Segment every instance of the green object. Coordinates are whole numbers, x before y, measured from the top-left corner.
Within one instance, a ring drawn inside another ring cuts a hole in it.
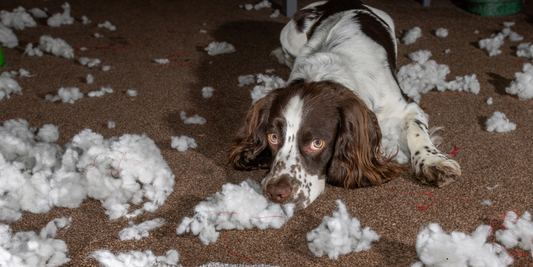
[[[518,13],[521,10],[522,0],[466,0],[465,5],[466,11],[483,16],[492,17],[500,16],[504,16]]]
[[[4,60],[2,50],[0,45],[0,67],[4,64]]]

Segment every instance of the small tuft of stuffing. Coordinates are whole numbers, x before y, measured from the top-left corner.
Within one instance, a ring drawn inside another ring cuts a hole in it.
[[[5,98],[10,98],[10,94],[17,94],[22,95],[22,89],[19,85],[15,80],[11,78],[11,76],[8,72],[4,72],[0,77],[0,100],[4,99]]]
[[[500,33],[496,34],[498,35],[493,34],[490,38],[482,39],[478,42],[480,49],[484,49],[488,52],[490,57],[501,54],[502,50],[499,50],[500,46],[504,43],[504,34]]]
[[[181,152],[183,152],[189,149],[190,148],[196,148],[197,146],[196,140],[192,138],[184,135],[180,136],[172,136],[171,139],[171,147]]]
[[[507,28],[511,27],[515,25],[515,22],[503,22],[502,25]]]
[[[201,29],[200,28],[199,33],[207,33],[207,31]]]
[[[526,211],[519,219],[517,214],[513,211],[509,211],[505,217],[504,226],[503,230],[498,230],[495,235],[497,241],[504,245],[506,248],[511,249],[518,246],[522,249],[530,252],[530,256],[533,251],[533,224],[531,221],[531,214]]]
[[[380,121],[379,124],[382,134],[381,146],[386,156],[396,155],[393,160],[403,165],[408,163],[410,158],[410,153],[406,143],[399,140],[406,140],[406,131],[405,124],[398,118],[391,118],[391,119]]]
[[[260,194],[260,185],[256,182],[248,179],[237,185],[228,183],[222,186],[222,190],[198,204],[194,209],[195,213],[193,217],[184,217],[176,231],[178,235],[190,232],[195,235],[198,235],[200,240],[206,245],[216,242],[218,238],[220,230],[228,230],[235,229],[239,230],[250,229],[256,227],[262,230],[269,228],[274,228],[278,229],[292,217],[294,212],[294,203],[282,205],[268,201],[265,197]]]
[[[74,58],[74,51],[70,45],[69,45],[63,40],[59,38],[55,38],[55,39],[50,36],[46,35],[40,37],[40,42],[39,49],[57,56],[61,56],[67,58]]]
[[[101,70],[102,68],[102,72],[103,70],[105,72],[110,70],[111,68],[111,66],[102,66]]]
[[[58,90],[58,95],[54,96],[54,95],[49,94],[45,96],[45,100],[47,100],[53,102],[60,100],[64,103],[68,103],[72,104],[77,100],[83,98],[83,93],[79,92],[79,88],[74,87],[70,87],[64,88],[63,87]]]
[[[1,23],[0,24],[0,42],[4,47],[13,48],[17,46],[18,46],[18,39],[17,37],[11,29],[5,26]]]
[[[487,190],[492,190],[498,187],[500,184],[497,184],[491,187],[487,187],[486,186]]]
[[[38,132],[36,138],[38,141],[49,142],[47,143],[52,143],[56,142],[59,138],[59,134],[58,127],[52,124],[45,124]]]
[[[136,90],[128,89],[126,92],[127,95],[133,97],[137,96],[137,92]]]
[[[108,21],[103,22],[105,23],[98,24],[98,27],[101,28],[106,28],[110,30],[111,31],[115,31],[116,29],[117,28]]]
[[[61,217],[63,218],[57,218],[51,221],[41,230],[39,235],[35,231],[21,232],[13,234],[10,226],[5,224],[0,223],[0,266],[11,266],[15,267],[30,266],[37,266],[58,267],[69,262],[71,260],[67,257],[68,251],[67,245],[63,240],[55,239],[58,230],[62,229],[64,230],[69,228],[71,223],[72,218]]]
[[[444,28],[440,28],[436,30],[436,36],[443,38],[447,37],[448,35],[448,30]]]
[[[184,123],[185,124],[197,124],[201,125],[205,124],[207,120],[204,118],[198,115],[188,116],[186,112],[185,111],[181,111],[180,114],[180,118]]]
[[[64,11],[63,13],[57,13],[52,16],[48,18],[47,23],[49,26],[54,27],[59,27],[62,25],[68,25],[73,24],[74,20],[75,19],[70,16],[71,9],[70,4],[66,3],[61,7],[65,10]]]
[[[16,30],[22,30],[27,27],[36,27],[37,25],[34,19],[30,15],[30,14],[26,12],[26,9],[22,7],[15,8],[12,12],[8,12],[4,10],[0,11],[0,20],[3,25],[9,28],[12,28]]]
[[[211,42],[205,49],[208,53],[208,55],[214,56],[216,55],[236,52],[236,50],[234,46],[226,42]]]
[[[113,89],[108,87],[101,87],[101,90],[96,91],[92,91],[88,93],[88,96],[91,97],[101,97],[106,94],[113,93]]]
[[[242,75],[238,77],[239,84],[237,85],[240,87],[244,86],[245,85],[249,85],[255,83],[255,78],[253,74],[248,74],[250,75]]]
[[[96,33],[95,32],[94,37],[99,38],[104,37],[104,36],[98,33]]]
[[[30,9],[29,12],[33,14],[32,15],[36,18],[46,18],[48,17],[47,13],[43,10],[38,8],[32,8],[34,9]]]
[[[471,92],[469,93],[478,94],[480,89],[480,85],[475,74],[469,76],[467,75],[463,77],[457,76],[455,80],[450,81],[446,81],[446,78],[450,71],[449,67],[444,64],[438,64],[433,60],[428,60],[432,52],[425,50],[410,53],[409,56],[414,62],[410,64],[401,67],[397,75],[400,86],[402,90],[407,96],[412,98],[415,102],[420,103],[421,94],[424,94],[435,88],[439,91],[449,90]]]
[[[487,241],[490,232],[490,226],[486,225],[481,225],[470,235],[460,232],[453,232],[450,234],[445,233],[437,223],[432,223],[421,231],[417,236],[416,249],[420,262],[413,266],[420,266],[443,267],[466,267],[471,266],[502,267],[507,266],[513,263],[513,258],[501,249]]]
[[[286,86],[286,81],[279,77],[272,75],[257,74],[257,83],[262,85],[256,85],[250,93],[251,94],[252,102],[253,103],[267,95],[272,90]]]
[[[345,206],[341,200],[336,200],[340,210],[333,213],[333,217],[325,216],[319,226],[307,234],[308,248],[317,258],[327,254],[330,259],[338,259],[339,255],[343,255],[352,252],[368,251],[371,247],[371,243],[379,241],[379,235],[368,227],[361,229],[361,225],[358,219],[350,216]]]
[[[212,87],[204,87],[202,90],[202,94],[203,98],[211,98],[213,96],[214,88]]]
[[[524,63],[523,68],[523,72],[515,72],[515,80],[512,81],[509,87],[506,88],[506,93],[510,94],[517,95],[520,100],[525,100],[533,98],[533,65],[529,63]]]
[[[167,264],[171,264],[176,265],[179,260],[179,253],[175,250],[170,250],[166,252],[166,256],[155,256],[151,250],[148,250],[144,252],[133,250],[132,251],[115,255],[108,250],[98,250],[91,254],[91,257],[94,257],[102,266],[107,267],[146,267],[157,261],[160,262],[166,262]]]
[[[86,78],[87,85],[88,84],[92,84],[94,81],[94,77],[90,74],[88,74]]]
[[[509,120],[504,113],[497,111],[495,111],[491,117],[485,123],[487,132],[492,132],[494,131],[499,132],[508,132],[512,131],[516,129],[516,124],[513,123],[509,121]]]
[[[451,50],[450,49],[446,49],[444,52],[447,54],[451,52]]]
[[[266,72],[264,73],[270,74],[276,71],[274,70],[276,69],[268,69],[264,71]]]
[[[115,128],[116,126],[115,122],[111,121],[108,121],[108,128],[111,129]]]
[[[162,59],[155,59],[154,61],[157,63],[162,64],[166,64],[170,63],[170,60],[168,58],[164,58]]]
[[[130,227],[125,228],[119,232],[119,237],[121,241],[134,239],[139,240],[144,237],[149,237],[149,231],[160,227],[164,224],[165,220],[161,218],[157,218],[155,219],[146,221],[140,224],[136,225],[129,221]]]
[[[515,32],[511,31],[509,28],[505,28],[502,31],[502,35],[503,33],[504,37],[508,37],[510,41],[522,41],[524,38],[525,37],[521,36]]]
[[[96,59],[91,59],[86,57],[82,57],[79,59],[79,63],[84,66],[89,66],[87,67],[91,68],[95,66],[96,66],[102,62],[100,60],[95,58]]]
[[[92,22],[87,16],[83,15],[82,18],[82,22],[84,25],[88,24]]]
[[[23,69],[19,69],[19,77],[32,77],[36,75],[31,75],[29,71]]]
[[[491,206],[492,206],[493,203],[489,200],[485,200],[479,203],[482,205]]]
[[[257,10],[264,8],[269,8],[271,7],[271,3],[267,0],[262,0],[262,1],[254,5],[254,9]]]
[[[244,7],[246,10],[252,10],[254,6],[252,5],[254,4],[245,4]]]
[[[490,98],[488,98],[486,102],[487,104],[488,105],[492,105],[493,104],[493,100],[491,96]]]
[[[408,31],[402,39],[402,42],[405,44],[403,45],[408,45],[413,43],[422,36],[421,29],[418,27],[414,27],[414,28]]]
[[[281,10],[277,9],[270,15],[268,16],[271,18],[276,18],[280,15],[280,11]]]
[[[517,51],[516,53],[518,57],[525,57],[531,59],[533,59],[533,45],[530,44],[532,43],[522,43],[517,46]]]
[[[29,56],[37,56],[42,57],[43,55],[43,51],[38,48],[39,47],[33,48],[33,43],[28,43],[23,54],[27,54]]]

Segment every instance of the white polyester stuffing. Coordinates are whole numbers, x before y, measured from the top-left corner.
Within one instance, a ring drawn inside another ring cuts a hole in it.
[[[155,261],[160,262],[165,262],[168,264],[172,264],[176,265],[179,260],[179,253],[175,250],[170,250],[166,252],[166,256],[155,256],[151,250],[148,250],[144,252],[133,250],[132,251],[115,255],[108,250],[99,250],[91,254],[103,267],[148,267],[152,265]]]
[[[95,58],[96,59],[92,59],[85,57],[80,57],[79,60],[80,64],[84,66],[89,66],[87,67],[91,68],[95,66],[96,66],[102,62],[100,60]]]
[[[92,84],[94,81],[94,77],[90,74],[88,74],[86,78],[87,85],[88,84]]]
[[[40,129],[39,129],[36,140],[45,142],[52,143],[56,142],[59,138],[59,132],[58,127],[52,124],[46,124]]]
[[[162,59],[155,59],[154,61],[157,63],[162,64],[166,64],[170,63],[170,60],[168,58],[164,58]]]
[[[87,16],[83,15],[82,18],[82,22],[84,25],[88,24],[92,22]]]
[[[252,102],[253,103],[267,95],[270,92],[275,89],[281,88],[286,86],[287,82],[281,78],[274,75],[257,74],[257,83],[261,85],[256,85],[250,93],[251,94]]]
[[[70,87],[64,88],[63,87],[58,90],[58,95],[54,96],[54,95],[49,94],[45,96],[45,100],[47,100],[53,102],[60,100],[64,103],[68,103],[72,104],[77,100],[83,98],[83,93],[79,92],[79,88],[74,87]]]
[[[105,23],[98,24],[98,27],[101,28],[106,28],[110,30],[111,31],[115,31],[116,29],[117,28],[108,21],[103,22]]]
[[[498,35],[493,34],[490,38],[482,39],[478,42],[480,49],[484,49],[488,52],[490,57],[501,54],[502,50],[499,50],[500,46],[504,43],[504,35],[501,33],[496,34]]]
[[[401,140],[406,140],[406,132],[405,123],[403,123],[401,119],[397,118],[392,118],[387,120],[378,122],[382,133],[382,138],[381,145],[385,155],[389,156],[396,155],[393,160],[403,165],[408,163],[410,158],[410,154],[409,149],[406,142],[401,142]]]
[[[486,225],[481,225],[470,235],[460,232],[453,232],[450,234],[445,233],[437,223],[432,223],[418,234],[416,244],[416,251],[421,262],[411,266],[422,266],[422,262],[425,266],[438,267],[475,267],[479,266],[488,267],[502,267],[507,266],[513,263],[513,258],[499,248],[487,241],[490,231],[490,226]]]
[[[154,141],[145,136],[127,134],[105,140],[102,135],[95,133],[88,129],[84,130],[74,137],[64,150],[56,144],[35,141],[35,128],[29,128],[26,120],[6,120],[0,130],[0,221],[18,221],[21,217],[21,211],[28,211],[34,213],[46,213],[53,207],[77,208],[87,196],[101,201],[106,213],[111,220],[123,216],[130,217],[135,216],[144,211],[153,212],[163,203],[173,190],[174,176],[162,156]],[[129,202],[138,205],[144,203],[142,208],[126,215],[130,206]]]
[[[512,131],[516,129],[516,124],[513,123],[509,121],[509,120],[504,113],[497,111],[495,111],[491,117],[485,123],[487,132],[492,132],[494,131],[499,132],[508,132]]]
[[[493,100],[491,96],[490,98],[488,98],[486,102],[487,104],[488,105],[492,105],[493,104]]]
[[[519,246],[520,248],[530,252],[530,256],[533,252],[533,224],[531,221],[531,214],[526,211],[519,219],[515,212],[509,211],[505,217],[504,226],[504,230],[498,230],[495,235],[497,241],[504,245],[506,248],[510,249],[514,247]]]
[[[46,18],[48,17],[47,13],[43,10],[38,8],[33,8],[29,10],[30,14],[31,12],[33,16],[37,18]]]
[[[213,96],[214,88],[212,87],[206,87],[202,88],[202,94],[203,98],[211,98]]]
[[[521,36],[515,32],[511,31],[509,28],[505,28],[502,31],[502,35],[503,33],[504,37],[508,37],[510,41],[522,41],[524,38],[525,37]]]
[[[3,47],[13,48],[17,46],[18,46],[18,39],[17,37],[12,30],[8,28],[1,23],[0,24],[0,43],[1,43]]]
[[[44,51],[55,55],[59,57],[60,56],[67,58],[74,58],[74,51],[70,45],[69,45],[63,40],[59,38],[55,38],[55,39],[50,36],[46,35],[40,37],[40,42],[39,49],[43,50]]]
[[[322,222],[318,227],[307,233],[308,248],[317,258],[327,254],[330,259],[338,259],[339,255],[343,255],[352,252],[368,251],[371,247],[371,243],[379,241],[379,235],[368,227],[361,229],[361,225],[358,219],[350,216],[345,206],[341,200],[336,200],[340,210],[334,212],[332,217],[326,216],[323,218]]]
[[[15,80],[11,78],[8,72],[4,72],[0,77],[0,100],[4,99],[5,98],[10,98],[10,94],[17,94],[22,95],[22,89],[19,85]]]
[[[70,4],[66,3],[61,7],[65,10],[64,11],[63,13],[57,13],[52,16],[48,18],[47,23],[49,26],[54,27],[59,27],[62,25],[68,25],[73,24],[74,20],[75,19],[70,16],[71,9]]]
[[[237,85],[240,87],[245,86],[243,85],[248,85],[256,83],[255,82],[255,78],[253,74],[248,74],[250,75],[242,75],[238,77],[239,84]]]
[[[26,27],[36,27],[37,25],[34,19],[30,15],[30,14],[26,12],[25,8],[21,7],[16,8],[12,12],[8,12],[4,10],[0,11],[0,19],[2,23],[7,27],[12,28],[16,30],[22,30]]]
[[[130,223],[130,227],[125,228],[119,232],[119,237],[121,241],[134,239],[139,240],[144,237],[148,237],[151,230],[161,227],[165,222],[165,220],[161,218],[157,218],[155,219],[146,221],[135,226],[131,221]]]
[[[113,93],[113,89],[108,87],[101,87],[101,90],[93,91],[89,92],[88,95],[90,97],[101,97],[106,94]]]
[[[480,86],[475,74],[469,76],[467,75],[463,77],[457,76],[455,80],[451,81],[446,81],[446,78],[450,71],[449,67],[444,64],[438,64],[433,60],[428,60],[431,56],[431,52],[427,50],[422,50],[409,54],[409,56],[414,62],[412,63],[401,67],[397,75],[400,86],[404,93],[418,103],[420,102],[421,94],[425,94],[434,88],[441,92],[446,90],[461,91],[469,92],[475,94],[479,94]]]
[[[271,18],[276,18],[280,15],[280,11],[281,10],[277,9],[270,15],[268,16]]]
[[[408,45],[413,43],[422,36],[421,29],[418,27],[414,27],[414,28],[408,31],[402,39],[402,42],[405,44],[403,45]]]
[[[206,123],[207,121],[206,119],[198,115],[188,116],[186,112],[185,111],[181,111],[180,114],[180,118],[183,122],[185,124],[197,124],[202,125]]]
[[[25,50],[24,54],[27,54],[29,56],[37,56],[42,57],[43,55],[43,51],[38,48],[40,47],[37,47],[33,48],[33,44],[32,43],[28,43],[25,49]]]
[[[440,28],[436,30],[436,36],[443,38],[447,37],[448,35],[448,30],[444,28]]]
[[[111,68],[111,66],[102,66],[102,71],[109,71]]]
[[[171,139],[171,147],[181,152],[183,152],[189,149],[190,148],[196,148],[197,146],[196,140],[192,138],[184,135],[180,136],[172,136]]]
[[[522,43],[517,46],[517,52],[516,52],[518,57],[527,57],[525,58],[533,59],[533,45],[530,44],[532,43]]]
[[[126,92],[127,95],[132,97],[137,96],[137,92],[136,90],[128,89]]]
[[[206,245],[216,242],[219,235],[219,231],[224,229],[229,230],[234,229],[241,230],[256,227],[262,230],[269,228],[274,228],[278,229],[288,221],[293,216],[294,210],[294,204],[288,204],[282,205],[270,202],[265,197],[260,194],[260,185],[256,182],[248,179],[237,185],[229,183],[222,186],[222,190],[216,193],[205,201],[200,202],[194,209],[195,213],[193,217],[185,217],[177,229],[177,234],[181,235],[185,233],[190,232],[195,235],[199,235],[199,239]]]
[[[71,260],[67,257],[68,249],[66,243],[62,240],[54,239],[60,229],[64,230],[69,228],[71,223],[72,218],[61,217],[63,218],[57,218],[49,222],[38,234],[33,231],[24,232],[20,232],[13,234],[9,225],[0,223],[0,266],[25,267],[43,266],[52,267],[57,267],[69,262]]]
[[[236,50],[234,46],[226,42],[211,42],[205,49],[208,53],[208,55],[214,56],[216,55],[236,52]]]
[[[524,63],[523,68],[523,72],[515,72],[515,80],[512,81],[509,87],[506,88],[506,93],[510,94],[517,95],[520,100],[525,100],[533,98],[533,65],[529,63]]]
[[[111,129],[115,128],[116,126],[115,122],[111,121],[108,121],[108,128]]]

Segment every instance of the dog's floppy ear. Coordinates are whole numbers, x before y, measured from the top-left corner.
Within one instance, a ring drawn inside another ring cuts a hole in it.
[[[338,90],[339,115],[340,114],[338,131],[333,156],[328,171],[327,178],[327,182],[333,185],[348,188],[354,188],[375,185],[379,185],[383,182],[399,177],[404,167],[392,161],[390,157],[384,155],[381,146],[381,133],[376,115],[371,111],[361,99],[351,91],[345,88],[342,88]]]
[[[253,104],[249,110],[246,117],[245,123],[237,133],[229,148],[229,156],[227,164],[231,165],[237,170],[245,170],[247,171],[262,168],[268,168],[271,162],[271,152],[268,146],[266,131],[270,110],[271,103],[274,95],[270,93]]]

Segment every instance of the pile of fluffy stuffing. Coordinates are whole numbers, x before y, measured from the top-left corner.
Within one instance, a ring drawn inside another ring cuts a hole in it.
[[[520,100],[525,100],[533,98],[533,65],[529,63],[524,63],[523,68],[523,72],[515,72],[515,80],[512,81],[509,87],[506,88],[506,93],[510,94],[517,95]]]
[[[333,217],[325,216],[321,224],[316,228],[307,234],[308,248],[316,257],[321,257],[326,254],[332,259],[338,259],[339,255],[343,255],[352,252],[368,251],[371,247],[371,243],[379,241],[379,235],[368,227],[361,229],[361,225],[358,219],[350,216],[341,200],[336,200],[340,210],[333,213]]]
[[[173,190],[174,176],[153,140],[145,136],[127,134],[105,140],[102,135],[95,133],[88,129],[82,131],[67,144],[64,149],[54,143],[60,137],[57,126],[45,125],[36,133],[36,128],[30,128],[26,120],[18,119],[5,121],[0,131],[0,221],[11,222],[21,220],[21,211],[28,211],[34,213],[47,213],[54,207],[77,208],[87,196],[99,200],[110,220],[124,216],[129,217],[137,216],[144,211],[153,212],[162,205]],[[139,205],[144,202],[143,207],[128,215],[129,202]]]
[[[58,95],[54,95],[48,94],[45,96],[45,100],[53,102],[60,100],[64,103],[68,103],[72,104],[77,100],[82,99],[84,94],[80,92],[79,88],[75,87],[69,87],[63,88],[63,87],[58,90]]]
[[[179,253],[175,250],[170,250],[166,252],[166,256],[155,256],[151,250],[148,250],[144,252],[132,250],[132,251],[124,253],[120,253],[116,255],[112,253],[108,250],[99,250],[90,255],[93,257],[104,267],[146,267],[151,266],[155,262],[164,262],[168,264],[172,264],[176,265],[179,260]]]
[[[422,32],[420,28],[418,27],[414,27],[414,28],[408,31],[407,32],[402,39],[402,41],[404,45],[408,45],[413,43],[422,36]]]
[[[248,179],[237,185],[229,183],[222,186],[222,190],[216,193],[205,201],[200,202],[194,209],[195,213],[193,217],[185,217],[177,229],[177,234],[181,235],[185,233],[191,232],[195,235],[199,235],[199,239],[206,245],[216,242],[219,235],[219,231],[224,229],[228,230],[235,229],[241,230],[256,227],[262,230],[269,228],[279,228],[283,225],[293,216],[294,210],[294,204],[288,204],[282,205],[270,202],[260,193],[260,185],[252,180]]]
[[[68,250],[65,242],[55,238],[59,229],[67,230],[70,226],[71,222],[71,218],[62,217],[52,220],[38,234],[32,231],[24,232],[20,232],[13,234],[9,225],[0,223],[0,266],[23,267],[45,266],[50,267],[55,267],[60,266],[70,261],[67,256]]]
[[[171,147],[179,151],[179,152],[183,152],[189,149],[190,148],[196,148],[197,146],[195,139],[184,135],[180,136],[172,136],[171,139]]]
[[[8,12],[4,10],[0,11],[0,20],[3,25],[9,28],[12,28],[16,30],[22,30],[27,27],[36,27],[37,25],[35,21],[30,14],[26,12],[26,9],[22,7],[15,8],[12,12]]]
[[[146,221],[135,226],[130,220],[130,227],[125,228],[119,232],[119,237],[121,241],[134,239],[138,240],[144,237],[149,237],[149,231],[161,227],[165,222],[165,220],[161,218],[157,218],[152,220]]]
[[[211,42],[205,49],[208,53],[208,55],[214,56],[216,55],[236,52],[236,50],[234,46],[226,42]]]
[[[433,60],[429,60],[432,54],[427,50],[421,50],[409,54],[409,58],[414,62],[412,63],[401,67],[397,74],[398,80],[401,88],[406,95],[412,98],[415,102],[420,103],[421,94],[424,94],[435,88],[439,91],[449,90],[458,91],[464,91],[476,94],[478,94],[480,89],[480,85],[475,75],[461,77],[457,76],[455,80],[451,81],[446,81],[446,78],[450,71],[449,67],[444,64],[438,64]]]
[[[0,76],[0,100],[1,100],[5,98],[10,98],[10,94],[17,94],[22,95],[22,89],[19,85],[18,82],[11,78],[13,76],[8,72],[3,72]]]
[[[499,132],[508,132],[512,131],[516,129],[516,124],[513,123],[509,121],[509,120],[504,113],[497,111],[495,111],[491,117],[486,121],[486,129],[489,133],[494,131]]]
[[[489,56],[493,56],[501,54],[502,51],[499,49],[503,44],[506,37],[511,41],[520,41],[524,38],[513,31],[509,28],[514,25],[514,22],[503,22],[504,28],[501,32],[496,34],[492,34],[490,38],[481,39],[478,43],[480,48],[484,49],[488,52]]]
[[[242,87],[246,85],[250,85],[255,83],[259,84],[254,87],[250,93],[251,94],[252,102],[253,103],[267,95],[270,92],[275,89],[285,87],[287,82],[281,78],[274,75],[258,74],[254,75],[250,74],[248,75],[242,75],[238,77],[239,84],[237,86]],[[272,72],[272,70],[265,71],[268,73]]]
[[[63,13],[57,13],[48,18],[47,23],[49,26],[54,27],[59,27],[62,25],[69,25],[74,23],[74,19],[70,15],[71,9],[70,4],[66,3],[61,7],[65,10]]]

